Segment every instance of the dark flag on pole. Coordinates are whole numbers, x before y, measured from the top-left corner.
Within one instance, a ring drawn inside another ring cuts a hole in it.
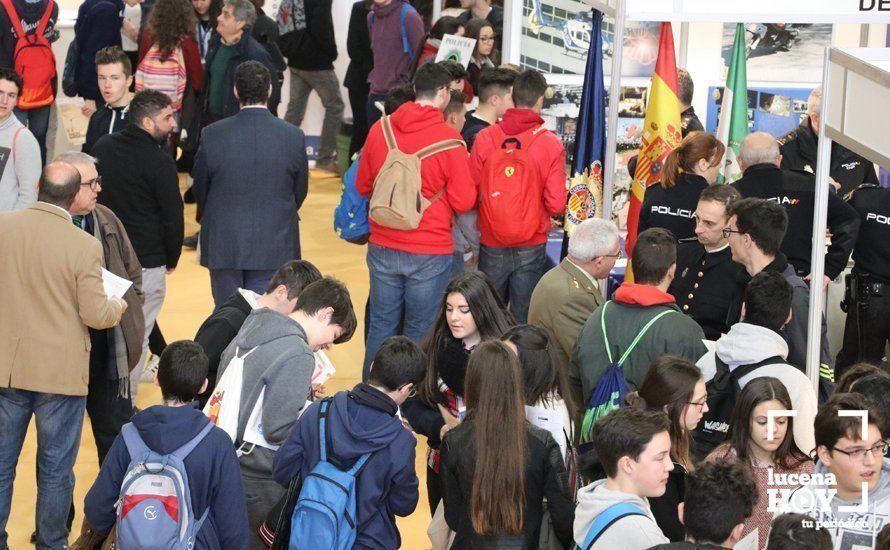
[[[567,236],[571,234],[572,229],[586,219],[602,216],[603,193],[603,181],[606,141],[606,99],[604,86],[602,25],[603,13],[597,10],[592,10],[591,38],[587,59],[580,111],[576,122],[575,149],[572,164],[564,228]]]

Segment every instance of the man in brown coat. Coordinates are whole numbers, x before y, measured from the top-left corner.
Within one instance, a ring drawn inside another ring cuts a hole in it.
[[[89,329],[91,344],[89,367],[89,381],[86,408],[91,424],[101,465],[120,429],[131,418],[133,405],[129,393],[129,373],[139,361],[145,328],[142,307],[131,307],[124,313],[118,326],[105,330]],[[98,194],[102,189],[95,158],[81,152],[69,152],[56,157],[56,161],[66,162],[77,168],[81,178],[80,190],[68,210],[75,224],[102,243],[104,255],[104,269],[133,283],[123,297],[128,304],[141,305],[143,300],[141,287],[142,269],[123,224],[111,210],[97,203]]]
[[[567,257],[543,276],[536,286],[531,297],[528,322],[547,330],[556,346],[563,368],[567,369],[577,337],[590,314],[604,302],[603,293],[600,289],[598,281],[607,278],[620,255],[618,230],[613,222],[600,219],[588,219],[575,227],[569,241]],[[576,402],[579,407],[584,403]]]
[[[29,209],[0,214],[0,249],[4,252],[0,266],[0,434],[0,549],[7,544],[6,523],[9,517],[15,469],[31,417],[36,415],[38,486],[36,496],[37,548],[64,548],[67,537],[66,520],[71,503],[74,484],[73,468],[80,440],[89,376],[89,352],[91,344],[87,327],[105,329],[117,325],[128,305],[122,300],[105,296],[102,279],[103,252],[101,243],[75,227],[67,210],[80,190],[81,176],[71,164],[55,162],[45,168],[38,184],[38,203]]]

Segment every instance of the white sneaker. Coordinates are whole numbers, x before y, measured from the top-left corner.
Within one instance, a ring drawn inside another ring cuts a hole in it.
[[[142,371],[140,378],[140,383],[145,382],[152,383],[158,370],[159,364],[159,356],[155,355],[151,355],[147,361],[145,366]]]

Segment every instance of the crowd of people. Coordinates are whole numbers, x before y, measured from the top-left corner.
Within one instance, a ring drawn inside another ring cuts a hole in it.
[[[299,211],[309,191],[309,164],[301,125],[313,90],[325,108],[316,169],[337,172],[337,137],[345,108],[333,64],[338,55],[330,0],[283,1],[273,19],[262,13],[263,0],[88,0],[81,4],[64,74],[23,72],[22,58],[52,54],[58,8],[54,0],[3,0],[0,89],[0,249],[4,250],[0,361],[0,547],[5,549],[15,469],[31,418],[36,416],[38,451],[35,545],[42,549],[94,549],[113,541],[118,548],[400,548],[396,518],[414,514],[422,492],[415,459],[418,433],[426,443],[425,491],[432,517],[428,532],[433,548],[731,548],[743,540],[754,549],[890,547],[890,461],[885,433],[890,431],[890,372],[885,363],[890,191],[877,187],[873,165],[838,145],[833,149],[824,281],[811,281],[815,154],[822,89],[813,90],[802,127],[779,139],[756,131],[743,140],[738,157],[744,176],[730,185],[716,183],[726,147],[703,129],[691,107],[694,84],[685,70],[678,79],[685,139],[666,157],[660,182],[647,190],[633,248],[625,251],[619,228],[611,220],[587,219],[571,230],[564,259],[554,265],[547,255],[548,235],[566,203],[566,150],[540,115],[549,87],[541,72],[499,63],[504,10],[488,0],[460,0],[460,8],[432,23],[421,5],[397,0],[356,1],[349,20],[347,89],[353,114],[354,179],[344,184],[364,199],[369,283],[360,383],[329,397],[319,376],[327,350],[354,337],[359,325],[349,288],[301,257]],[[164,343],[156,322],[186,243],[183,194],[198,205],[200,264],[207,268],[215,307],[192,339]],[[815,388],[805,373],[810,284],[830,284],[853,256],[843,348],[832,358],[822,322],[820,385]],[[89,124],[83,150],[58,153],[47,162],[47,126],[59,79],[65,92],[82,97]],[[82,504],[73,502],[74,472],[85,411],[90,417],[101,469]],[[434,60],[445,34],[476,39],[469,64]],[[163,402],[140,411],[134,407],[141,380],[160,385]],[[607,297],[603,283],[625,255],[634,274]],[[286,73],[291,91],[283,120],[276,117]],[[109,275],[128,281],[125,289],[107,294]],[[81,533],[69,533],[77,507],[84,517]],[[47,46],[20,56],[21,39]]]

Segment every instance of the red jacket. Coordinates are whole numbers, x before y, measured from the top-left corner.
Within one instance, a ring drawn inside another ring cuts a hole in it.
[[[409,231],[393,229],[381,226],[370,220],[370,242],[377,245],[410,253],[434,255],[454,253],[451,226],[454,212],[463,213],[472,209],[476,202],[476,188],[470,175],[466,147],[458,147],[427,158],[421,162],[422,194],[429,199],[445,187],[445,193],[431,204],[424,214],[418,229]],[[442,112],[435,108],[408,102],[401,106],[390,118],[399,149],[406,153],[411,154],[431,144],[448,139],[461,139],[460,134],[445,124]],[[384,162],[388,151],[379,120],[371,128],[363,149],[355,183],[357,191],[364,196],[370,196],[374,181]]]
[[[538,232],[527,242],[508,246],[514,247],[539,245],[547,243],[547,235],[551,227],[550,216],[558,215],[564,212],[566,201],[566,168],[565,149],[560,139],[552,132],[543,129],[543,135],[538,136],[528,154],[534,159],[539,171],[539,180],[542,184],[542,201],[544,213],[538,222]],[[470,159],[470,169],[477,191],[483,175],[485,162],[501,144],[495,142],[492,133],[492,127],[488,127],[480,131],[476,136]],[[507,136],[515,136],[542,125],[544,121],[540,116],[528,109],[509,109],[498,124]],[[493,247],[504,247],[509,245],[499,242],[487,229],[487,224],[498,222],[483,220],[480,210],[479,226],[481,245]]]

